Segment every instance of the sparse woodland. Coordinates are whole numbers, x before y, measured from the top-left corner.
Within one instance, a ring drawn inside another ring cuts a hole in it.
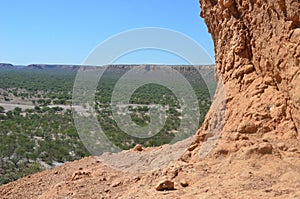
[[[33,107],[26,109],[17,106],[12,110],[6,110],[5,107],[0,106],[0,178],[0,184],[6,183],[36,172],[55,166],[68,161],[72,161],[90,155],[78,136],[72,116],[71,106],[72,102],[72,90],[77,70],[61,69],[50,70],[24,69],[0,69],[0,83],[1,93],[0,102],[10,104],[25,104]],[[173,93],[168,89],[160,85],[154,84],[149,84],[141,87],[135,91],[131,98],[131,103],[137,105],[129,107],[130,115],[133,121],[140,126],[146,126],[150,121],[150,116],[146,113],[150,110],[146,105],[155,104],[159,104],[167,108],[167,118],[164,126],[159,133],[149,139],[135,138],[123,132],[117,125],[113,118],[110,105],[111,97],[114,86],[118,80],[126,70],[115,69],[117,70],[110,70],[101,78],[96,95],[96,104],[97,116],[102,128],[109,139],[117,146],[123,149],[129,149],[138,144],[145,146],[159,146],[170,142],[174,135],[177,131],[180,124],[180,107],[178,101]],[[200,112],[199,125],[200,126],[210,105],[210,98],[205,84],[198,74],[187,71],[183,74],[189,80],[195,91],[198,97],[199,108]]]

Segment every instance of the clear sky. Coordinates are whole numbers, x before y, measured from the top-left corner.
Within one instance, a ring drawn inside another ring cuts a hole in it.
[[[81,64],[92,50],[103,41],[112,36],[124,31],[137,28],[150,27],[156,27],[172,29],[182,33],[192,38],[199,44],[204,47],[209,54],[214,57],[213,43],[202,18],[199,17],[200,9],[198,0],[84,0],[0,0],[0,6],[1,10],[0,15],[0,63],[12,63],[18,65],[25,65],[35,63],[45,63],[52,64],[56,63],[67,64]],[[162,53],[159,56],[151,51],[147,51],[147,56],[130,55],[119,60],[120,63],[133,62],[131,63],[159,62],[158,57],[162,59],[160,62],[176,63],[181,61],[173,57]]]

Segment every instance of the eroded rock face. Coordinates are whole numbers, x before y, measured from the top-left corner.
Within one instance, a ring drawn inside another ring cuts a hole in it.
[[[216,73],[219,74],[225,86],[226,94],[226,112],[225,125],[223,129],[220,144],[231,141],[232,135],[242,133],[244,136],[237,136],[235,140],[237,143],[233,150],[238,150],[240,147],[238,137],[242,137],[250,143],[256,140],[269,139],[299,139],[300,125],[300,23],[299,17],[300,13],[299,9],[300,5],[300,0],[275,0],[271,1],[259,0],[251,0],[247,1],[237,0],[200,0],[202,10],[200,14],[204,19],[212,36],[215,45],[216,63]],[[198,133],[198,137],[202,137],[205,132],[204,127],[209,125],[210,115],[208,115],[203,127]],[[244,141],[241,145],[245,145]]]

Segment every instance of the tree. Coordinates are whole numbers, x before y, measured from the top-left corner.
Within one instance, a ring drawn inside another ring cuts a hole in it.
[[[0,113],[4,113],[5,112],[5,108],[1,106],[0,107]]]

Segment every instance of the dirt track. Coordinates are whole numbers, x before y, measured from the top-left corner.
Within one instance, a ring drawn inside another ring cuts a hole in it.
[[[34,105],[23,104],[7,103],[0,103],[0,107],[1,106],[7,111],[11,111],[15,109],[17,107],[21,108],[22,110],[31,109],[32,109],[36,106]],[[67,109],[71,109],[71,106],[67,105],[49,105],[48,107],[52,108],[53,107],[60,107],[66,110]]]

